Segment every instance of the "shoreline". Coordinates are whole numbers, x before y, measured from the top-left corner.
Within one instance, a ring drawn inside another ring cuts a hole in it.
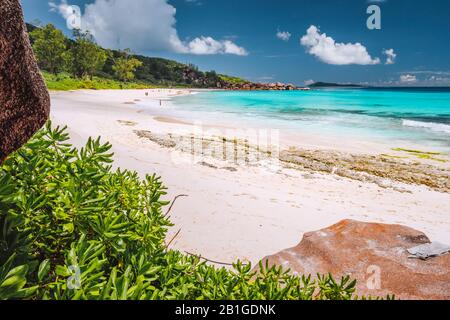
[[[274,173],[266,170],[261,163],[254,165],[231,165],[210,157],[199,157],[195,163],[185,160],[186,152],[176,153],[177,144],[171,148],[164,145],[164,136],[186,134],[195,123],[195,119],[184,119],[170,113],[170,108],[159,107],[158,100],[189,94],[198,89],[149,89],[145,90],[124,90],[51,92],[52,104],[52,119],[54,124],[67,125],[75,146],[82,146],[89,136],[102,136],[102,140],[112,142],[115,155],[115,166],[137,171],[141,175],[154,172],[161,177],[168,189],[167,201],[180,194],[189,195],[175,203],[171,218],[175,226],[169,233],[168,238],[172,237],[181,229],[180,235],[171,243],[173,248],[198,254],[214,260],[230,262],[239,259],[255,263],[261,258],[297,244],[303,233],[325,227],[347,218],[368,221],[402,224],[424,231],[433,240],[450,243],[450,224],[448,220],[450,193],[433,190],[423,185],[409,185],[394,180],[393,187],[382,186],[367,179],[352,179],[347,176],[312,167],[291,168],[287,166]],[[313,150],[312,158],[326,157],[320,163],[343,159],[337,152],[349,153],[345,148],[337,148],[335,153],[330,152],[330,146],[340,147],[330,137],[308,137],[303,140],[298,137],[286,137],[280,134],[281,152],[293,146],[299,149]],[[357,140],[350,142],[350,149],[357,155],[372,155],[391,152],[394,157],[405,154],[401,151],[393,151],[392,148],[409,146],[385,146]],[[411,157],[410,161],[441,168],[449,168],[444,163]],[[205,127],[213,129],[219,134],[231,128],[222,124],[206,123]],[[135,131],[151,132],[153,139],[139,137]],[[405,159],[386,159],[393,162]]]
[[[251,117],[246,117],[246,113],[242,118],[239,113],[230,113],[226,112],[222,113],[214,111],[190,110],[183,110],[183,105],[178,105],[172,101],[175,96],[165,101],[164,116],[165,122],[184,122],[188,124],[206,127],[241,130],[243,128],[247,128],[251,130],[277,130],[280,134],[280,143],[284,149],[292,146],[313,149],[319,148],[325,150],[329,150],[353,153],[359,153],[379,155],[380,154],[389,154],[395,157],[404,157],[408,155],[393,149],[414,150],[418,150],[428,154],[429,152],[442,154],[450,159],[450,149],[441,145],[426,146],[424,141],[416,142],[411,139],[407,139],[365,135],[361,136],[352,135],[348,133],[313,129],[309,129],[298,127],[286,126],[282,123],[274,123],[269,119],[262,117],[255,116]],[[140,106],[146,109],[146,113],[153,116],[157,120],[160,115],[161,109],[147,104]],[[194,94],[202,91],[192,89],[190,94]],[[203,90],[206,91],[219,91],[217,90]]]

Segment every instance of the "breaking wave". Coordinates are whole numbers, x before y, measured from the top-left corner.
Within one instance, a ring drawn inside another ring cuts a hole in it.
[[[410,120],[403,120],[402,124],[407,127],[411,127],[428,129],[437,132],[441,132],[450,133],[450,125],[440,123],[426,122]]]

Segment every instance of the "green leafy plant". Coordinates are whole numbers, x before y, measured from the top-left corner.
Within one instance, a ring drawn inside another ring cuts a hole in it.
[[[111,144],[89,139],[83,149],[77,150],[68,143],[69,136],[64,128],[52,128],[50,123],[28,143],[3,163],[0,170],[0,299],[53,299],[57,300],[84,299],[94,300],[203,299],[288,299],[299,300],[322,299],[354,299],[355,283],[344,277],[339,283],[329,275],[313,280],[311,276],[298,277],[279,267],[260,264],[258,272],[249,265],[238,261],[230,269],[214,267],[197,257],[170,250],[165,242],[167,231],[171,224],[163,210],[168,203],[164,198],[166,191],[160,179],[154,175],[147,175],[142,181],[135,172],[112,169]]]

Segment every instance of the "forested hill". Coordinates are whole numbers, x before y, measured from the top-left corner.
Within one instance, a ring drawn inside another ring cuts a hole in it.
[[[152,85],[175,86],[184,86],[204,88],[222,88],[229,87],[233,85],[241,85],[249,82],[240,78],[217,74],[215,71],[202,72],[196,66],[184,64],[171,60],[160,58],[141,56],[143,55],[131,55],[131,57],[137,59],[143,63],[138,67],[135,73],[135,80]],[[110,54],[101,70],[97,71],[97,76],[113,79],[114,75],[113,67],[115,59],[121,56],[121,52],[114,50],[108,50]],[[28,31],[30,32],[37,28],[31,24],[27,24]],[[73,43],[72,39],[67,39],[67,43]]]

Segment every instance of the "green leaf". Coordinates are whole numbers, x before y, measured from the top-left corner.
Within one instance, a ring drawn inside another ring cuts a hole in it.
[[[38,269],[38,278],[39,282],[42,282],[47,276],[50,270],[51,264],[50,266],[50,262],[47,258],[46,260],[42,261]]]
[[[63,230],[69,233],[73,233],[74,229],[74,224],[72,223],[68,223],[63,225]]]
[[[55,269],[56,274],[59,276],[65,277],[69,277],[71,274],[70,272],[65,266],[57,265]]]

